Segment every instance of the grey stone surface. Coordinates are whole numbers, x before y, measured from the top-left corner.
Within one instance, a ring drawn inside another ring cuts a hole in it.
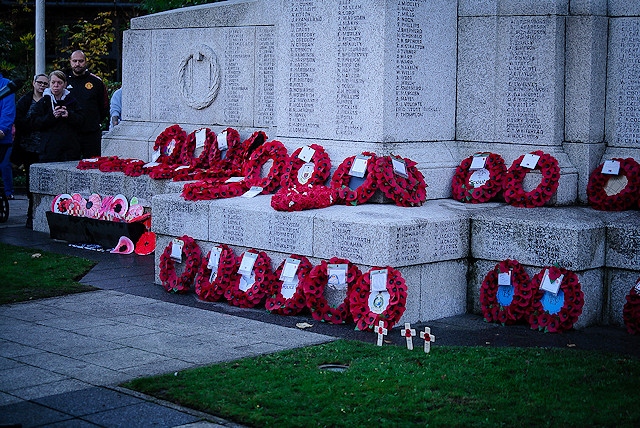
[[[640,83],[637,78],[640,73],[640,38],[636,37],[640,29],[640,18],[610,18],[609,23],[609,38],[607,80],[606,140],[610,146],[619,147],[634,148],[636,153],[640,152],[640,132],[638,131],[640,122],[640,107],[637,100],[640,96]]]
[[[435,201],[426,203],[423,207],[409,208],[402,208],[391,205],[380,206],[367,204],[349,208],[346,219],[344,207],[331,207],[318,214],[314,222],[314,256],[327,258],[335,256],[347,258],[356,263],[371,265],[383,265],[402,266],[457,259],[467,256],[467,243],[468,223],[466,217],[454,214],[442,208]]]
[[[177,236],[187,235],[193,238],[205,241],[209,239],[208,227],[210,212],[208,202],[192,202],[186,201],[177,194],[155,195],[152,200],[153,211],[152,230],[157,233],[168,235]]]
[[[593,210],[589,208],[541,208],[529,209],[506,206],[494,210],[475,213],[471,221],[471,256],[475,258],[499,261],[508,258],[517,259],[523,264],[535,266],[552,265],[556,263],[567,269],[578,271],[603,267],[605,260],[605,223],[593,215]]]
[[[602,162],[602,157],[605,150],[605,143],[600,143],[588,144],[580,143],[564,142],[563,147],[573,165],[577,165],[577,188],[578,192],[577,197],[578,202],[584,204],[588,202],[586,189],[588,184],[591,172]]]
[[[640,5],[638,2],[625,0],[608,0],[608,11],[610,16],[617,17],[631,16],[636,17],[640,16]]]
[[[452,139],[454,130],[456,10],[455,2],[441,0],[430,2],[399,4],[377,0],[356,0],[346,3],[317,0],[303,3],[285,1],[278,37],[285,49],[280,50],[277,80],[283,83],[283,91],[276,101],[278,132],[282,137],[294,137],[380,142],[407,141],[427,141]]]
[[[627,296],[636,283],[640,278],[640,272],[623,269],[607,269],[606,280],[607,285],[606,289],[608,292],[606,298],[607,304],[607,311],[603,320],[605,324],[617,326],[624,326],[623,311]]]
[[[467,259],[458,260],[449,260],[440,262],[423,264],[419,266],[421,270],[421,294],[419,320],[428,321],[466,313],[467,287]],[[415,319],[410,321],[415,322]]]
[[[67,173],[71,168],[71,163],[37,163],[32,165],[30,169],[30,190],[34,193],[43,193],[51,195],[56,195],[60,193],[66,193],[68,188],[67,181]],[[73,166],[75,169],[76,161]]]
[[[608,18],[601,16],[571,16],[566,19],[567,42],[566,52],[565,123],[565,140],[572,142],[599,143],[603,141],[604,135],[607,40]]]
[[[160,124],[153,122],[145,122],[135,121],[134,119],[149,119],[148,113],[145,117],[127,116],[124,119],[127,123],[115,127],[103,136],[102,141],[102,156],[117,156],[121,158],[125,158],[140,159],[146,161],[150,160],[155,140],[158,135],[171,124]],[[127,93],[123,98],[123,111],[129,111],[128,108],[132,108],[133,113],[147,103],[142,99],[133,97],[140,94],[132,94],[129,97],[129,92],[142,90],[143,85],[136,83],[132,83],[136,88],[129,88],[127,85]],[[130,103],[136,106],[130,106],[124,103],[129,102],[129,98],[132,98]],[[127,141],[127,144],[122,144],[123,141]],[[138,116],[142,116],[141,112]]]
[[[608,3],[611,3],[611,1],[603,0],[572,0],[569,4],[569,15],[606,15]]]
[[[606,266],[612,268],[640,270],[640,213],[632,211],[620,216],[615,216],[607,221],[606,226],[607,245],[606,248]]]
[[[463,140],[522,143],[543,146],[559,145],[563,139],[564,129],[564,62],[565,26],[563,17],[551,16],[496,16],[490,17],[459,18],[458,90],[456,138]]]
[[[459,0],[458,12],[460,16],[525,15],[563,15],[567,13],[569,5],[569,0],[491,0],[487,1],[483,0]]]

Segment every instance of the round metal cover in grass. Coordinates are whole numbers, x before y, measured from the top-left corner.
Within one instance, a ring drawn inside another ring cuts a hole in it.
[[[317,367],[321,370],[324,370],[336,372],[344,372],[349,369],[349,365],[335,364],[323,364]]]

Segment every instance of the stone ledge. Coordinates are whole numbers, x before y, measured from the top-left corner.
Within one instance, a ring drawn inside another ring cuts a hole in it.
[[[285,251],[318,258],[343,257],[357,263],[374,266],[390,265],[396,267],[413,265],[466,258],[468,253],[468,217],[465,213],[452,211],[441,205],[440,201],[428,201],[421,207],[404,208],[386,204],[366,204],[354,207],[334,206],[323,209],[291,213],[275,211],[270,205],[271,196],[263,195],[250,199],[240,197],[220,200],[192,202],[186,201],[177,194],[164,194],[153,197],[153,229],[156,233],[175,236],[187,234],[196,239],[257,248],[267,251]]]
[[[585,207],[555,207],[531,209],[503,206],[492,210],[484,211],[473,214],[471,222],[471,256],[475,258],[498,261],[510,258],[519,260],[520,263],[533,266],[543,266],[557,264],[567,269],[578,271],[604,267],[605,263],[605,222],[594,214],[595,210]]]

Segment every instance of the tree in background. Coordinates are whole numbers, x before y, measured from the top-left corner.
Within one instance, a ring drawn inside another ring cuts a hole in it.
[[[144,10],[150,13],[155,13],[178,8],[197,5],[217,2],[223,0],[142,0],[140,6]]]

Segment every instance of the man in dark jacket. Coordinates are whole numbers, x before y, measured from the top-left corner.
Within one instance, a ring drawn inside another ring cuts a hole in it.
[[[76,50],[71,55],[70,60],[71,70],[67,77],[68,83],[68,89],[79,104],[85,117],[84,124],[78,131],[78,135],[82,151],[82,157],[85,158],[101,155],[101,138],[102,136],[101,125],[104,120],[109,114],[109,101],[106,87],[100,78],[88,71],[86,56],[82,51]]]

